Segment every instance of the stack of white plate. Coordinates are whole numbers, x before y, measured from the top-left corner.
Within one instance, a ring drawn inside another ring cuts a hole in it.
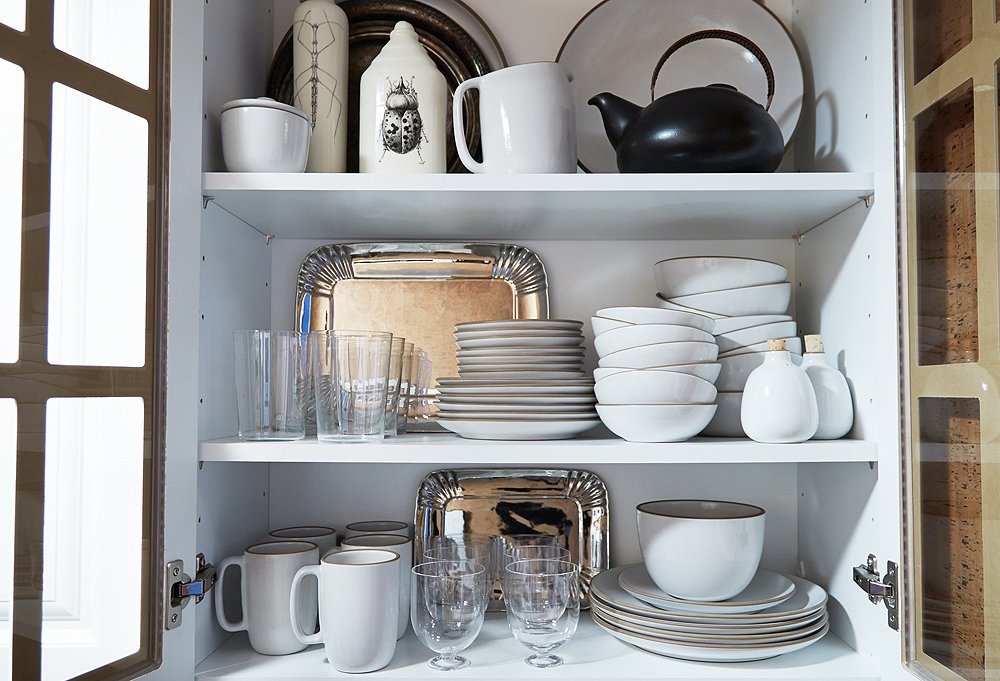
[[[787,279],[788,269],[776,263],[747,258],[716,256],[675,258],[658,262],[654,267],[658,291],[658,303],[662,308],[700,313],[715,319],[714,333],[719,347],[718,363],[722,366],[716,385],[718,390],[716,414],[701,434],[710,436],[744,437],[740,414],[742,395],[749,373],[762,363],[768,340],[784,338],[794,359],[801,361],[802,345],[794,318],[787,314],[792,288]]]
[[[818,641],[829,631],[826,593],[821,587],[806,580],[760,569],[746,590],[726,601],[714,602],[687,601],[670,597],[655,586],[643,564],[605,570],[592,580],[590,589],[592,616],[596,623],[618,639],[652,653],[681,659],[708,662],[739,662],[767,659],[802,649]]]
[[[593,382],[583,370],[582,322],[571,320],[502,320],[459,324],[455,330],[459,377],[438,379],[438,422],[445,428],[463,437],[474,439],[530,440],[571,438],[595,426],[599,421],[594,406]]]
[[[612,432],[631,442],[680,442],[698,434],[715,414],[716,380],[721,366],[715,361],[719,350],[712,332],[715,322],[707,316],[682,311],[635,307],[602,308],[592,317],[599,368],[594,372],[598,411],[604,423]]]

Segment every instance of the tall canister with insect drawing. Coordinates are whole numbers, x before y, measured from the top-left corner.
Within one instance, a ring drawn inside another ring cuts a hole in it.
[[[348,59],[349,31],[347,14],[330,0],[305,0],[295,9],[292,28],[294,105],[307,114],[312,130],[306,172],[342,172],[346,171],[348,96]]]
[[[444,173],[447,169],[446,134],[447,100],[448,91],[445,79],[420,43],[412,24],[401,21],[396,23],[389,40],[362,76],[360,86],[359,129],[359,168],[362,173]]]

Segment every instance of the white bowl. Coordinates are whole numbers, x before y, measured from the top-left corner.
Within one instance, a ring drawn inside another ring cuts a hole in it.
[[[756,286],[733,288],[683,296],[666,298],[669,302],[696,310],[701,310],[726,316],[741,316],[761,314],[784,314],[789,306],[792,289],[790,281]]]
[[[305,114],[294,107],[263,97],[256,99],[241,99],[228,102],[222,107],[221,120],[223,155],[226,169],[231,172],[304,172],[307,161],[311,128]]]
[[[615,434],[630,442],[660,443],[665,442],[682,442],[698,434],[711,419],[716,409],[715,404],[672,404],[642,405],[638,404],[618,405],[607,405],[597,404],[596,408],[604,424]]]
[[[595,335],[597,335],[613,329],[625,327],[634,325],[630,322],[611,319],[598,316],[591,316],[592,328]]]
[[[749,346],[775,338],[782,338],[795,337],[797,333],[797,324],[793,321],[784,321],[739,329],[726,333],[716,335],[716,340],[720,348],[720,354]]]
[[[594,345],[598,355],[602,356],[630,348],[657,343],[690,341],[715,342],[714,336],[706,331],[687,326],[664,324],[640,324],[610,330],[595,336]]]
[[[725,392],[743,391],[748,377],[752,371],[763,363],[766,352],[747,352],[717,359],[721,369],[715,384],[718,390]],[[801,355],[794,353],[790,353],[793,362],[801,365],[802,361]]]
[[[701,432],[702,436],[717,437],[745,438],[746,434],[743,429],[741,419],[741,409],[743,390],[736,392],[718,392],[716,399],[717,409],[713,418]]]
[[[762,352],[768,350],[768,340],[762,342],[740,347],[724,352],[720,352],[720,357],[729,357],[754,352]],[[786,337],[785,339],[788,351],[794,354],[802,354],[802,342],[801,338],[795,337]]]
[[[787,268],[772,262],[747,258],[720,256],[703,256],[674,258],[657,262],[654,266],[654,275],[659,292],[668,298],[724,289],[775,283],[785,281],[788,275]]]
[[[647,572],[660,589],[677,598],[700,601],[720,601],[730,598],[746,588],[755,575],[762,555],[766,515],[763,508],[735,502],[698,500],[662,500],[642,503],[637,506],[637,523],[640,546]]]
[[[637,324],[671,324],[691,326],[713,334],[715,323],[711,318],[701,314],[648,307],[614,307],[600,309],[595,314],[599,317]]]
[[[598,366],[602,368],[609,367],[640,369],[678,364],[714,362],[718,356],[718,345],[714,342],[667,342],[635,347],[606,355],[599,359]]]
[[[760,315],[738,316],[723,318],[716,321],[713,333],[717,335],[729,333],[736,330],[760,325],[786,321],[793,321],[793,317],[790,315]]]
[[[683,312],[707,317],[714,320],[718,320],[727,316],[702,310],[698,310],[678,304],[666,299],[657,293],[657,303],[660,308],[666,310]]]
[[[649,367],[642,369],[616,368],[612,367],[598,368],[593,371],[595,382],[616,374],[629,371],[663,371],[683,373],[699,377],[714,384],[718,377],[722,366],[717,363],[703,362],[701,363],[694,363]]]
[[[715,386],[710,382],[689,374],[676,372],[635,370],[619,373],[605,378],[595,384],[595,394],[600,404],[704,404],[713,403],[717,392]]]

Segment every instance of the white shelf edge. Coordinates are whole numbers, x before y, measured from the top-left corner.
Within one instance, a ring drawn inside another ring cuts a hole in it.
[[[722,681],[819,681],[823,680],[874,681],[880,678],[876,665],[831,633],[806,649],[770,660],[735,664],[714,664],[687,662],[653,655],[621,643],[598,628],[586,613],[582,613],[576,636],[559,653],[566,661],[565,665],[544,671],[545,679],[667,679],[671,681],[715,679]],[[258,654],[250,650],[245,634],[237,634],[197,666],[196,676],[199,680],[218,679],[281,679],[299,681],[359,676],[339,673],[326,662],[322,646],[315,646],[294,655],[271,657]],[[503,679],[537,676],[521,661],[529,652],[510,636],[504,617],[491,615],[476,642],[463,653],[473,663],[469,668],[448,674],[448,678]],[[411,630],[398,644],[393,660],[386,669],[366,674],[366,678],[389,679],[440,679],[442,674],[428,668],[426,662],[433,654],[418,642]]]
[[[521,464],[573,464],[750,463],[873,462],[877,460],[877,448],[875,442],[859,440],[812,441],[798,444],[770,445],[750,441],[713,438],[698,438],[682,443],[646,444],[630,443],[614,437],[525,442],[464,440],[452,434],[408,435],[396,439],[360,444],[322,442],[312,439],[290,442],[250,442],[227,438],[202,441],[199,447],[199,460],[209,462],[414,463],[455,464],[459,463],[508,465]]]

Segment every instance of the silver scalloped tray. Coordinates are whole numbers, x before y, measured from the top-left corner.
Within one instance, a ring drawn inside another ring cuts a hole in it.
[[[574,559],[581,567],[581,579],[585,606],[590,603],[587,596],[591,579],[609,565],[609,510],[607,487],[596,474],[581,470],[539,469],[460,469],[434,471],[425,477],[418,489],[415,516],[415,556],[421,556],[428,538],[435,536],[463,534],[492,535],[535,533],[561,536]],[[495,591],[492,609],[502,605],[499,592]]]

